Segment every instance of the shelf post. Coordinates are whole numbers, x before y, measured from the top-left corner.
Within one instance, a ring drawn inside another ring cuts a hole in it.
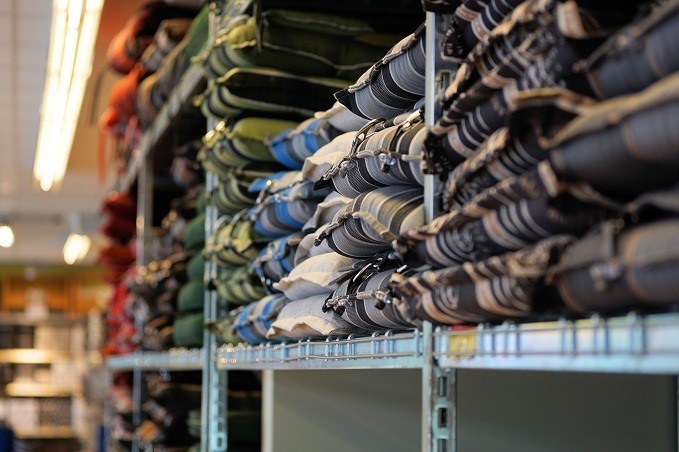
[[[205,329],[203,342],[204,352],[204,361],[202,379],[201,418],[201,452],[221,452],[226,451],[228,430],[226,425],[228,401],[228,373],[220,371],[217,367],[218,359],[218,345],[216,336],[209,331]],[[205,322],[212,321],[223,317],[225,313],[225,308],[220,308],[218,295],[210,283],[217,275],[217,268],[215,264],[208,260],[205,265],[205,294],[204,317]],[[207,202],[205,225],[205,243],[208,243],[214,231],[214,227],[219,215],[215,207]],[[220,18],[213,3],[210,8],[209,19],[209,39],[211,43],[216,34]],[[206,194],[210,193],[218,186],[218,177],[214,174],[207,171],[205,183]],[[208,119],[207,124],[207,132],[216,126],[216,121]]]
[[[423,370],[422,374],[423,416],[423,432],[422,451],[431,452],[453,452],[456,448],[456,370],[440,368],[433,355],[435,344],[431,322],[423,322]],[[425,127],[432,127],[436,120],[436,107],[437,77],[441,76],[440,83],[447,83],[447,77],[443,74],[438,74],[437,57],[442,28],[445,24],[445,18],[431,12],[426,12],[426,23],[425,46],[426,52],[425,75]],[[436,217],[435,190],[435,175],[424,175],[424,183],[425,222],[430,222]]]
[[[425,74],[425,102],[424,106],[425,120],[425,126],[428,128],[434,124],[435,120],[436,75],[436,61],[437,39],[436,14],[431,12],[426,12],[425,51],[426,49]],[[424,174],[424,192],[425,220],[427,223],[433,220],[435,215],[435,204],[434,175],[430,174]]]
[[[152,226],[153,202],[153,175],[151,161],[152,157],[150,152],[144,156],[139,172],[137,188],[136,249],[136,263],[137,267],[148,264],[149,257],[147,252],[150,240]],[[135,430],[141,425],[142,385],[142,369],[136,366],[133,370],[133,386],[132,390],[133,408],[133,423]],[[135,326],[136,334],[140,335],[144,326],[142,320],[137,317],[135,321]],[[132,452],[138,452],[140,449],[140,443],[135,432],[132,444]],[[144,301],[138,298],[136,303],[144,303]]]

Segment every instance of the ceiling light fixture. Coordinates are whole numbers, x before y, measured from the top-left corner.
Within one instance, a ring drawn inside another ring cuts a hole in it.
[[[0,223],[0,247],[5,248],[9,248],[13,246],[15,238],[13,230],[8,223]]]
[[[66,240],[62,250],[63,258],[66,264],[71,265],[85,258],[91,246],[91,239],[86,235],[81,233],[82,229],[81,219],[78,213],[71,213],[66,216],[70,231],[71,231]]]
[[[65,263],[71,265],[85,258],[90,248],[91,243],[91,239],[86,235],[71,233],[68,237],[64,245],[62,252]]]
[[[53,5],[51,30],[45,87],[41,109],[41,118],[33,174],[43,192],[59,186],[64,177],[83,100],[87,81],[91,73],[94,47],[104,0],[54,0]]]

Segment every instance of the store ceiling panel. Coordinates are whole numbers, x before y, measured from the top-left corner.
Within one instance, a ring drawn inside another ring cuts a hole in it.
[[[102,23],[95,47],[94,68],[88,85],[65,180],[58,192],[42,193],[33,182],[32,173],[36,147],[50,35],[52,0],[0,0],[0,95],[0,219],[8,219],[15,229],[16,245],[10,250],[0,249],[0,262],[60,262],[61,248],[67,233],[65,221],[54,220],[70,212],[80,212],[83,216],[89,233],[93,233],[97,225],[96,215],[100,201],[113,182],[109,180],[102,181],[97,174],[98,118],[106,105],[107,93],[118,77],[105,69],[104,56],[110,40],[142,2],[138,0],[106,0],[102,16]],[[103,82],[99,91],[94,88],[100,75]]]

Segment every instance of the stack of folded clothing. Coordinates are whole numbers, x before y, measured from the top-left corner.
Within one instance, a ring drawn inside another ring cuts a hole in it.
[[[390,61],[416,73],[414,78],[423,81],[424,66],[422,32],[399,43],[396,36],[373,27],[369,21],[352,16],[310,11],[309,5],[300,5],[300,9],[266,9],[260,15],[244,16],[232,21],[219,34],[205,60],[206,71],[211,81],[208,89],[195,100],[206,116],[220,122],[205,136],[199,157],[205,169],[218,175],[219,184],[207,197],[222,217],[206,250],[206,256],[220,267],[211,283],[230,306],[242,306],[214,327],[226,340],[264,340],[272,321],[289,300],[287,292],[278,286],[299,262],[295,257],[303,239],[329,222],[337,211],[350,202],[350,198],[331,192],[331,187],[314,187],[315,182],[335,161],[328,158],[307,168],[307,159],[319,154],[338,138],[332,158],[346,155],[354,136],[369,120],[338,102],[333,105],[333,93],[345,89],[359,74],[380,73],[372,64],[391,66]],[[409,95],[407,106],[412,108],[423,95],[423,89]],[[405,76],[401,94],[410,88],[412,81]],[[391,96],[396,104],[403,103],[396,93]],[[353,259],[333,254],[332,258],[348,261]],[[379,60],[396,44],[389,56]],[[397,57],[411,50],[411,56]]]
[[[201,346],[203,341],[204,279],[204,260],[202,254],[205,242],[205,224],[203,174],[195,159],[196,152],[187,151],[187,147],[196,148],[193,142],[178,148],[172,165],[174,178],[185,192],[182,196],[169,202],[171,208],[156,230],[149,250],[152,260],[148,265],[139,268],[130,288],[143,302],[137,312],[144,325],[141,341],[146,350],[163,350],[173,346],[193,348]]]
[[[251,295],[253,302],[232,312],[220,329],[230,328],[222,337],[253,343],[274,339],[282,340],[413,328],[417,323],[404,318],[385,297],[389,276],[400,264],[390,257],[390,241],[406,230],[422,224],[423,175],[419,169],[425,134],[420,108],[424,94],[424,31],[424,26],[373,58],[378,63],[363,67],[356,83],[336,92],[337,102],[329,109],[266,140],[261,153],[290,171],[280,172],[250,182],[250,210],[238,213],[221,208],[237,186],[229,174],[227,188],[219,188],[213,197],[221,213],[232,216],[223,220],[210,246],[214,262],[229,263],[236,259],[257,276],[261,284]],[[220,175],[237,159],[227,160],[225,151],[243,146],[212,143],[220,127],[206,138],[206,146],[201,156],[204,166]],[[227,48],[221,58],[234,54],[235,50]],[[250,278],[251,285],[256,286],[257,279]],[[262,288],[270,294],[262,298]]]
[[[142,405],[142,422],[136,429],[135,433],[142,447],[152,447],[156,450],[186,450],[199,444],[201,433],[201,371],[166,372],[162,371],[144,373],[146,398]],[[228,392],[228,420],[232,432],[229,439],[229,445],[250,450],[259,445],[261,434],[261,383],[254,373],[246,371],[235,371],[230,374]],[[129,412],[123,412],[122,419],[131,414],[131,400],[128,394],[119,401],[114,400],[115,395],[126,395],[122,386],[114,389],[109,396],[118,413],[118,406],[129,399]]]
[[[679,243],[676,202],[679,167],[679,138],[671,118],[678,112],[679,54],[669,42],[679,26],[679,1],[629,3],[612,12],[606,2],[538,2],[527,0],[476,44],[465,58],[443,98],[444,113],[427,137],[426,169],[448,179],[440,201],[445,213],[429,224],[404,233],[395,243],[395,249],[409,266],[422,270],[413,275],[397,274],[392,276],[390,298],[410,317],[444,324],[525,319],[565,314],[622,313],[630,309],[659,310],[678,303],[676,279],[669,275],[677,270]],[[454,23],[449,34],[451,41],[468,35],[464,28]],[[570,12],[570,22],[560,20]],[[572,28],[574,18],[581,26]]]
[[[198,437],[190,428],[190,414],[193,410],[200,409],[201,403],[201,372],[179,372],[165,373],[149,373],[145,374],[148,398],[144,402],[142,406],[144,418],[142,422],[136,429],[136,434],[139,439],[141,447],[151,447],[155,449],[174,448],[178,450],[185,450],[201,438],[198,430]]]
[[[676,108],[679,58],[667,39],[677,25],[679,2],[623,2],[614,12],[603,1],[528,1],[520,2],[463,2],[456,10],[439,59],[450,70],[456,69],[452,82],[439,97],[442,115],[433,127],[425,131],[419,106],[424,84],[418,61],[424,61],[420,30],[404,40],[353,85],[335,95],[341,105],[363,121],[357,131],[338,133],[318,149],[311,119],[305,136],[297,130],[282,133],[270,142],[275,157],[288,168],[305,158],[294,184],[262,194],[251,212],[252,230],[273,236],[294,233],[270,243],[253,263],[270,296],[231,313],[231,334],[249,343],[416,327],[421,320],[450,324],[540,318],[570,313],[619,312],[631,308],[661,309],[678,302],[671,274],[677,264],[672,222],[676,219],[677,137],[670,124]],[[435,188],[440,216],[428,224],[423,224],[423,172],[438,175]],[[295,215],[313,208],[314,204],[287,206],[293,193],[308,201],[316,194],[325,196],[299,234]],[[621,66],[633,71],[629,77],[618,77]],[[312,191],[305,191],[306,181],[315,181]],[[268,207],[270,197],[281,213]]]
[[[152,1],[145,4],[130,18],[125,26],[112,40],[107,53],[107,65],[122,76],[110,91],[108,106],[100,121],[103,132],[121,141],[126,157],[137,147],[143,131],[148,128],[160,110],[167,101],[172,90],[197,54],[202,50],[207,39],[209,6],[200,9],[199,2],[184,2],[180,5],[167,2]]]
[[[105,355],[128,353],[136,348],[132,340],[135,332],[134,320],[131,313],[128,309],[131,297],[126,283],[135,273],[133,266],[135,262],[135,254],[132,242],[136,232],[136,203],[128,196],[118,193],[110,193],[101,205],[104,219],[100,229],[103,236],[107,238],[108,243],[100,252],[98,260],[106,270],[105,278],[113,287],[113,294],[110,301],[106,319],[106,341],[101,351]]]
[[[116,374],[113,379],[112,386],[107,389],[106,398],[112,412],[112,419],[109,427],[111,438],[126,449],[130,449],[134,437],[133,414],[132,384],[130,374]]]

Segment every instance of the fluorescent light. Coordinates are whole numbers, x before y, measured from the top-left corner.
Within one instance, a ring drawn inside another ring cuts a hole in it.
[[[5,248],[10,248],[14,243],[14,233],[12,229],[9,225],[5,224],[0,224],[0,247]]]
[[[71,265],[80,260],[84,259],[88,252],[91,244],[90,238],[86,235],[71,233],[68,237],[64,245],[62,253],[63,253],[63,258],[67,265]]]
[[[65,174],[82,105],[87,81],[91,73],[94,47],[104,0],[54,0],[48,61],[45,88],[41,110],[41,119],[34,166],[34,176],[43,191],[48,191],[61,183]]]

